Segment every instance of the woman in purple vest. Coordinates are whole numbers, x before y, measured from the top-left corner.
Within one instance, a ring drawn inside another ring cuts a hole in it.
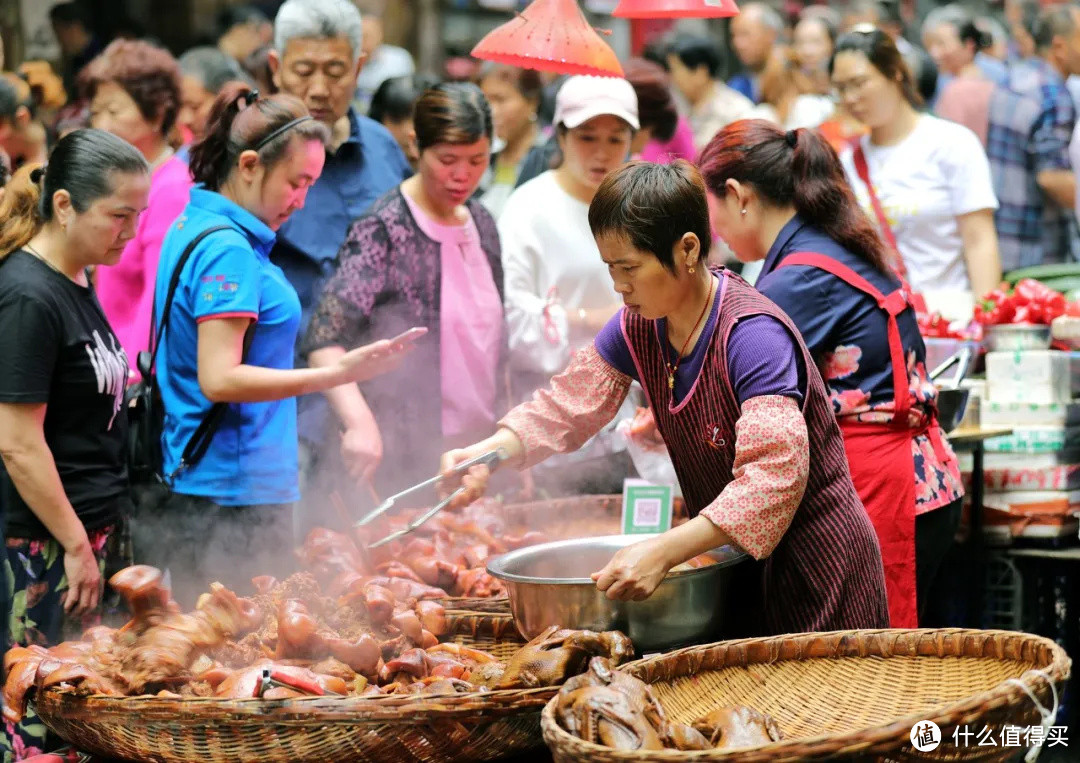
[[[734,274],[705,267],[711,239],[706,191],[698,171],[683,160],[667,166],[633,162],[607,177],[589,210],[590,226],[625,307],[549,386],[506,416],[493,436],[470,447],[444,454],[443,469],[493,448],[505,448],[513,465],[523,468],[580,446],[615,415],[632,381],[639,381],[646,391],[659,430],[670,451],[692,519],[681,526],[620,551],[607,566],[592,576],[611,599],[638,600],[648,597],[672,567],[714,547],[734,543],[756,560],[735,568],[752,579],[732,587],[740,596],[728,621],[733,636],[889,626],[883,571],[877,540],[853,486],[828,392],[797,330],[781,310]],[[487,469],[477,466],[464,479],[466,501],[476,499],[486,485]]]

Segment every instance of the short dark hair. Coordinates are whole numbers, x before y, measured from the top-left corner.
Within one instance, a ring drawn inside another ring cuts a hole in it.
[[[141,40],[117,39],[85,67],[79,76],[80,88],[84,97],[91,101],[100,86],[108,82],[114,82],[125,90],[136,104],[145,120],[161,119],[161,134],[167,136],[175,122],[180,104],[180,68],[175,58],[165,49]]]
[[[679,35],[673,41],[668,49],[666,54],[676,56],[688,69],[695,70],[702,66],[706,67],[711,78],[715,79],[719,77],[723,61],[721,49],[717,41],[706,35]]]
[[[408,119],[412,119],[417,100],[423,92],[439,84],[439,79],[425,75],[407,75],[387,79],[378,87],[372,97],[368,112],[368,116],[375,121],[385,124],[389,122],[400,122]]]
[[[248,24],[259,24],[270,23],[270,19],[257,7],[247,4],[228,6],[217,14],[217,26],[220,37],[236,26]]]
[[[24,105],[21,100],[17,91],[13,84],[7,80],[5,76],[0,76],[0,121],[13,121],[20,106]]]
[[[78,24],[89,30],[91,26],[91,20],[88,11],[78,2],[67,2],[58,4],[52,7],[49,12],[49,17],[52,24],[57,25],[66,25]]]
[[[493,135],[493,125],[490,106],[479,87],[473,83],[454,82],[440,84],[425,91],[417,100],[414,113],[414,121],[418,151],[423,151],[439,143],[445,143],[462,145],[474,143],[484,137],[491,139]]]
[[[525,99],[535,101],[538,108],[543,95],[543,82],[538,71],[492,62],[486,62],[481,68],[476,80],[477,84],[482,84],[484,80],[493,77],[509,84],[519,92]]]
[[[1038,50],[1044,50],[1052,44],[1054,38],[1060,36],[1067,36],[1073,33],[1076,27],[1076,13],[1080,10],[1074,3],[1062,3],[1044,8],[1038,15],[1032,31],[1032,35]]]
[[[178,62],[182,74],[193,77],[199,81],[208,92],[215,93],[219,92],[225,84],[231,81],[238,81],[250,83],[250,78],[233,58],[215,47],[207,46],[200,46],[188,50],[179,57]]]
[[[610,174],[601,184],[589,208],[588,219],[594,238],[610,234],[625,236],[636,250],[653,254],[669,272],[675,270],[674,247],[686,233],[694,233],[700,241],[700,261],[707,260],[712,238],[705,184],[699,171],[690,163],[681,159],[666,165],[637,161],[632,161]]]

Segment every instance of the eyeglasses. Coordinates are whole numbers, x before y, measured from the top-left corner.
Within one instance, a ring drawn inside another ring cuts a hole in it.
[[[863,92],[873,79],[869,76],[858,77],[847,82],[834,83],[832,89],[834,94],[837,99],[842,99],[849,91],[853,96]]]

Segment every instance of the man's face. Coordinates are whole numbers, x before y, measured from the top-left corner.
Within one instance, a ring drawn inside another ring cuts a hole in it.
[[[776,32],[762,21],[758,14],[750,13],[737,16],[731,22],[731,34],[732,44],[741,63],[748,68],[756,71],[764,66],[774,43],[776,39]]]
[[[1073,75],[1080,75],[1080,9],[1072,9],[1073,27],[1073,31],[1066,37],[1065,56],[1065,68],[1068,74]]]
[[[327,39],[301,38],[290,40],[283,51],[278,52],[280,57],[274,72],[275,84],[282,90],[303,100],[313,117],[332,128],[347,112],[355,91],[360,68],[349,41],[341,36]]]
[[[384,28],[382,18],[371,14],[365,14],[362,18],[362,49],[365,55],[370,57],[382,43],[384,38]]]
[[[57,24],[53,23],[53,29],[54,33],[63,54],[69,56],[74,55],[80,52],[82,37],[80,33],[81,27],[77,24]]]
[[[181,81],[181,102],[176,121],[178,125],[187,129],[191,132],[194,139],[198,139],[203,136],[216,95],[206,89],[201,80],[193,76],[184,74]]]

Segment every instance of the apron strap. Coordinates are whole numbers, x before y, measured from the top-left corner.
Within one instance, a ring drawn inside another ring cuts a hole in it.
[[[894,428],[908,429],[908,415],[913,405],[902,342],[896,317],[911,306],[903,287],[885,295],[868,281],[849,267],[831,257],[819,253],[807,252],[795,252],[785,257],[776,269],[798,265],[818,268],[835,276],[853,288],[870,296],[887,315],[888,329],[888,340],[894,388],[894,411],[891,424]]]

